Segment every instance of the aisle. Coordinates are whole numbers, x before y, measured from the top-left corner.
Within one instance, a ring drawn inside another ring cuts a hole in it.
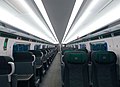
[[[51,66],[47,72],[47,73],[44,78],[41,84],[40,83],[40,87],[62,87],[61,84],[61,74],[60,61],[60,54],[58,53],[55,58]]]

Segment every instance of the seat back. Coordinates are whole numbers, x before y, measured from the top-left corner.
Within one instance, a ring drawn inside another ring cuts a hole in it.
[[[77,49],[77,51],[83,51],[87,53],[88,53],[88,50],[85,48],[81,49]]]
[[[7,56],[0,56],[0,75],[9,74],[11,71],[11,66],[7,63],[9,62],[13,62],[12,58],[11,58]]]
[[[116,66],[116,62],[117,58],[114,52],[108,51],[96,51],[98,52],[94,52],[91,54],[92,60],[92,77],[93,87],[119,87],[118,84],[119,86],[118,82],[118,79]]]
[[[67,48],[61,51],[63,52],[60,54],[64,55],[66,51],[73,51],[73,49],[69,49]]]
[[[12,58],[11,58],[7,56],[0,56],[0,85],[3,87],[11,87],[11,84],[9,83],[12,83],[12,76],[14,73],[15,68]]]
[[[34,55],[30,52],[15,52],[14,54],[13,52],[14,61],[17,62],[30,62],[34,61],[34,59],[32,55]]]
[[[8,81],[8,76],[6,75],[0,75],[0,85],[3,87],[11,87],[9,82]]]
[[[33,54],[29,52],[17,52],[13,54],[14,59],[16,67],[15,73],[18,74],[31,74],[35,73],[35,68],[34,70],[35,66],[35,60]]]
[[[39,50],[43,53],[43,59],[42,59],[45,63],[47,60],[47,53],[45,49],[43,49]]]
[[[40,50],[28,50],[31,52],[35,55],[36,59],[35,63],[36,61],[36,65],[42,65],[42,57],[43,55]]]
[[[64,76],[63,80],[64,84],[64,87],[89,87],[89,78],[88,74],[89,76],[88,71],[88,57],[87,53],[83,52],[66,52],[64,56],[65,67],[64,70]]]

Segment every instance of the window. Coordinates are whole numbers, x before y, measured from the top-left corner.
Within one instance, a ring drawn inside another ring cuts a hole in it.
[[[39,50],[41,47],[41,45],[35,45],[34,48],[34,50]]]

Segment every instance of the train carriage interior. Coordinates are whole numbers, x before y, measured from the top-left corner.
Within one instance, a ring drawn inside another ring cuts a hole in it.
[[[0,87],[120,87],[120,0],[0,0]]]

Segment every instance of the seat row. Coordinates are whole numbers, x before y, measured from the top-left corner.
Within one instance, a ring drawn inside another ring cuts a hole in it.
[[[101,51],[91,52],[91,64],[90,62],[88,53],[84,50],[82,49],[78,51],[71,50],[67,49],[67,50],[63,52],[61,68],[62,68],[62,75],[63,87],[120,87],[119,82],[118,74],[117,69],[117,63],[116,65],[117,58],[115,53],[110,51]]]
[[[58,51],[57,52],[57,48],[52,48],[50,49],[33,50],[29,50],[28,52],[17,52],[13,53],[13,58],[6,56],[0,56],[0,85],[2,85],[2,87],[39,87],[39,85],[42,80],[42,79],[47,71],[53,60]]]

